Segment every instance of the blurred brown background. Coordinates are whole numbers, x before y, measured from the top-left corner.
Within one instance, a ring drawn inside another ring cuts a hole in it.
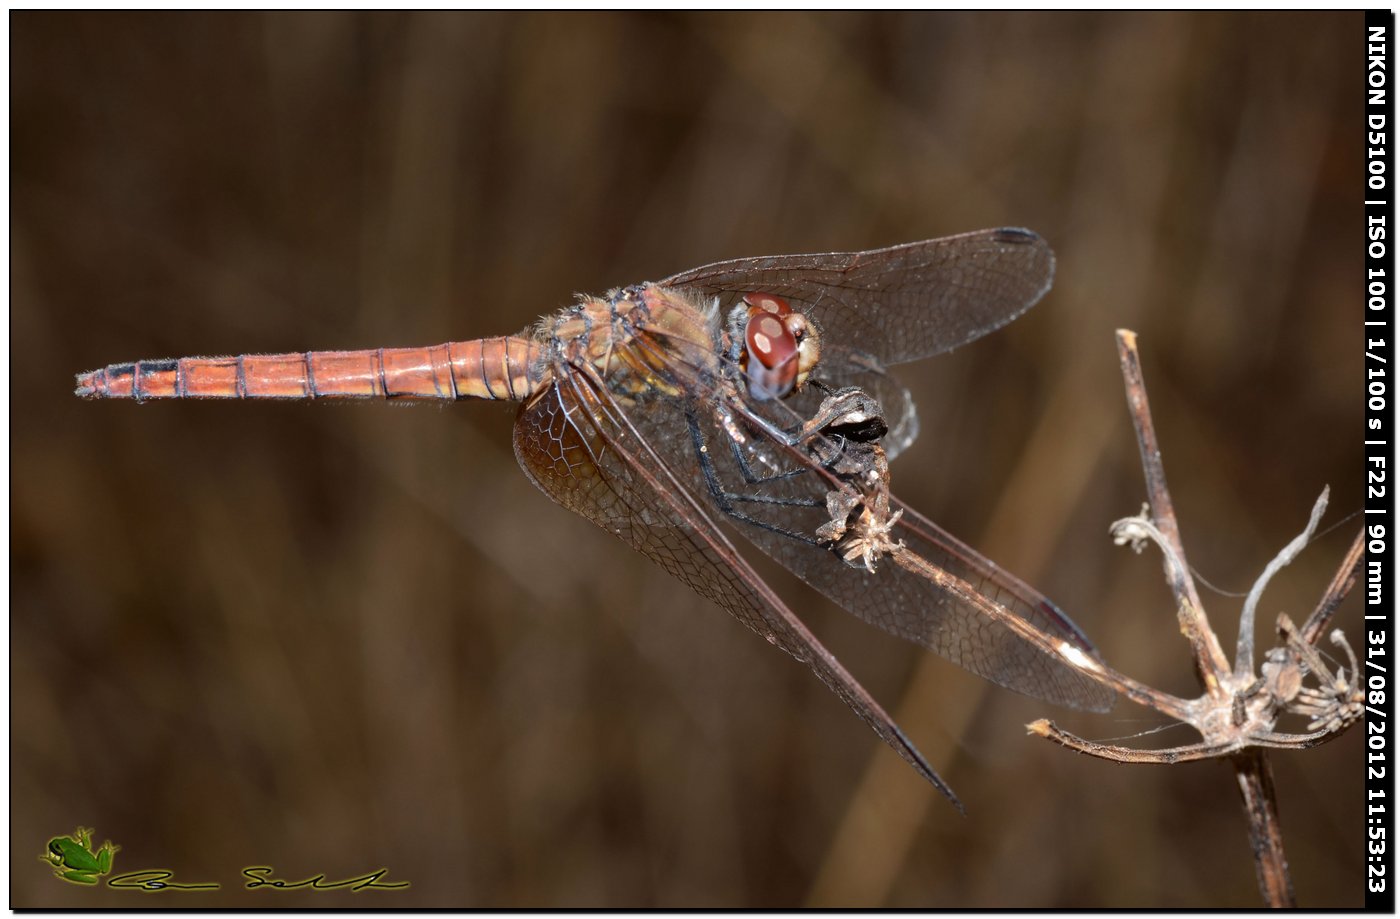
[[[1030,226],[1051,240],[1060,258],[1055,290],[1021,322],[960,352],[907,368],[925,434],[893,468],[901,496],[1058,599],[1124,672],[1180,694],[1196,690],[1157,557],[1112,547],[1108,523],[1138,511],[1144,493],[1111,333],[1138,330],[1156,418],[1190,561],[1221,589],[1241,592],[1304,523],[1317,492],[1332,485],[1331,524],[1361,506],[1361,15],[128,15],[12,13],[11,905],[781,906],[1253,906],[1259,901],[1231,773],[1223,765],[1118,768],[1024,737],[1023,724],[1042,715],[1101,740],[1161,726],[1142,709],[1089,717],[1007,694],[846,616],[784,576],[773,583],[905,727],[970,808],[963,820],[805,670],[527,483],[510,454],[512,407],[78,402],[72,374],[121,360],[200,354],[415,345],[512,332],[572,297],[737,255],[866,248],[997,225]],[[1289,854],[1304,906],[1360,906],[1363,887],[1359,734],[1274,760]],[[82,824],[119,843],[118,871],[161,866],[223,890],[152,898],[62,885],[36,859],[46,840]],[[1324,537],[1276,580],[1260,609],[1262,638],[1279,611],[1306,616],[1358,528],[1354,519]],[[383,866],[411,889],[353,895],[242,890],[239,868],[262,863],[282,878],[347,877]],[[1240,598],[1205,592],[1215,623],[1232,650]],[[1179,728],[1126,742],[1169,747],[1197,739]],[[1358,641],[1361,605],[1352,597],[1338,621]]]

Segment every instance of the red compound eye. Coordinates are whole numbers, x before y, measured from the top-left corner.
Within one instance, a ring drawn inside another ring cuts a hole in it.
[[[784,299],[764,294],[747,294],[743,299],[749,307],[749,316],[745,332],[747,358],[746,369],[751,396],[758,399],[782,398],[792,391],[799,378],[799,337],[806,329],[805,317],[793,311]]]
[[[750,318],[754,315],[756,311],[763,311],[783,317],[792,313],[792,309],[786,300],[772,295],[757,293],[744,294],[743,300],[749,307]]]

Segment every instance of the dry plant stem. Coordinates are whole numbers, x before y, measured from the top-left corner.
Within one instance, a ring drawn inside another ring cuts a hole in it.
[[[1168,749],[1142,750],[1091,741],[1066,732],[1044,718],[1028,725],[1029,732],[1081,753],[1125,764],[1172,764],[1209,759],[1230,759],[1245,809],[1261,895],[1271,907],[1294,906],[1295,900],[1284,850],[1271,768],[1263,750],[1270,748],[1305,749],[1334,739],[1359,720],[1364,702],[1359,686],[1360,664],[1342,632],[1334,629],[1330,639],[1347,657],[1346,664],[1332,668],[1315,647],[1339,604],[1358,579],[1363,541],[1360,533],[1301,631],[1286,615],[1279,616],[1279,634],[1285,643],[1271,651],[1255,677],[1253,632],[1257,607],[1268,582],[1309,543],[1327,505],[1328,490],[1316,500],[1306,529],[1279,552],[1256,581],[1242,607],[1236,667],[1230,667],[1203,611],[1181,544],[1155,436],[1133,332],[1118,331],[1120,361],[1139,444],[1150,501],[1143,514],[1114,522],[1111,530],[1116,541],[1139,550],[1149,542],[1161,549],[1166,578],[1176,599],[1180,627],[1192,648],[1205,694],[1189,701],[1170,697],[1118,674],[1099,661],[1057,644],[1023,623],[1000,620],[1048,652],[1060,655],[1122,695],[1172,716],[1201,733],[1202,742]],[[1273,730],[1284,713],[1312,719],[1306,733],[1280,733]],[[929,564],[899,549],[894,560],[906,567]]]
[[[1152,518],[1184,568],[1186,559],[1167,487],[1159,448],[1151,421],[1149,406],[1136,344],[1136,334],[1128,330],[1118,330],[1117,337],[1120,360],[1145,475]],[[1193,579],[1168,565],[1167,574],[1177,601],[1177,613],[1181,630],[1190,643],[1197,662],[1197,670],[1209,695],[1220,697],[1226,692],[1220,684],[1220,675],[1228,673],[1230,668],[1217,639],[1207,622]]]
[[[1063,730],[1047,719],[1039,719],[1027,725],[1027,733],[1046,739],[1077,752],[1114,762],[1137,765],[1167,765],[1221,758],[1238,752],[1241,748],[1238,744],[1191,744],[1177,747],[1146,750],[1099,743]],[[1325,744],[1342,735],[1335,728],[1326,728],[1306,734],[1282,733],[1259,733],[1249,736],[1249,746],[1289,750],[1305,749]]]
[[[1347,701],[1342,694],[1346,687],[1345,670],[1333,675],[1314,647],[1338,605],[1356,583],[1364,536],[1360,531],[1307,622],[1307,631],[1296,629],[1285,614],[1279,617],[1279,631],[1299,663],[1318,678],[1324,691],[1318,693],[1315,729],[1306,734],[1251,730],[1225,742],[1201,743],[1166,749],[1142,750],[1099,743],[1070,734],[1044,718],[1028,725],[1028,731],[1077,752],[1125,764],[1171,764],[1230,757],[1245,807],[1259,886],[1266,903],[1276,907],[1294,906],[1295,900],[1284,852],[1270,765],[1262,748],[1303,749],[1327,743],[1345,732],[1344,708],[1336,708],[1331,720],[1321,719],[1328,709]],[[1148,519],[1136,517],[1116,522],[1114,531],[1121,541],[1153,541],[1163,550],[1169,568],[1181,568],[1165,538]],[[1323,502],[1320,498],[1306,532],[1276,558],[1254,591],[1255,601],[1269,575],[1286,563],[1316,527]],[[1361,666],[1339,629],[1331,637],[1346,655],[1352,676],[1350,690],[1356,694],[1355,677]],[[1206,718],[1218,706],[1208,695],[1186,704],[1196,718]],[[1206,722],[1187,717],[1180,719],[1201,728]],[[1299,712],[1298,699],[1292,699],[1293,711]]]
[[[1179,565],[1166,564],[1166,572],[1177,600],[1179,625],[1193,648],[1197,670],[1207,694],[1195,704],[1229,701],[1233,695],[1231,669],[1207,619],[1185,562],[1186,558],[1168,492],[1159,447],[1157,443],[1134,333],[1126,329],[1117,332],[1120,363],[1140,450],[1153,520],[1170,546]],[[1283,848],[1271,773],[1262,750],[1249,747],[1230,757],[1244,801],[1260,892],[1269,906],[1289,906],[1295,903]]]
[[[1254,856],[1258,883],[1267,905],[1273,908],[1296,908],[1296,898],[1284,853],[1271,766],[1261,750],[1251,749],[1232,758],[1249,825],[1251,846]]]
[[[1210,745],[1194,744],[1173,748],[1145,750],[1098,743],[1062,730],[1047,719],[1040,719],[1026,726],[1029,734],[1039,736],[1077,752],[1124,764],[1165,765],[1219,758],[1231,754],[1235,748],[1229,745]]]
[[[1291,562],[1306,546],[1314,534],[1327,505],[1329,489],[1325,487],[1316,501],[1305,529],[1277,554],[1256,581],[1243,604],[1238,635],[1235,670],[1236,678],[1242,681],[1247,680],[1254,671],[1254,638],[1255,616],[1258,603],[1266,586],[1276,573]]]
[[[1364,530],[1360,529],[1331,583],[1327,587],[1314,610],[1300,630],[1302,640],[1315,646],[1329,625],[1338,606],[1354,585],[1359,572],[1364,546],[1363,540]]]
[[[1113,692],[1194,728],[1203,737],[1199,743],[1165,749],[1142,750],[1090,741],[1060,729],[1045,718],[1028,725],[1029,732],[1078,752],[1125,764],[1173,764],[1210,759],[1230,760],[1245,809],[1260,892],[1269,907],[1294,906],[1295,898],[1285,856],[1271,768],[1263,750],[1270,748],[1302,749],[1324,743],[1342,733],[1359,718],[1363,703],[1358,684],[1360,665],[1340,629],[1332,632],[1332,641],[1346,654],[1347,664],[1333,669],[1314,646],[1359,572],[1362,535],[1358,537],[1301,632],[1285,614],[1279,617],[1279,633],[1286,643],[1270,652],[1257,677],[1254,672],[1254,625],[1260,598],[1273,576],[1296,557],[1314,535],[1327,504],[1327,488],[1315,502],[1306,529],[1274,557],[1256,581],[1242,607],[1236,667],[1231,668],[1204,612],[1181,544],[1153,426],[1134,334],[1120,329],[1118,339],[1121,366],[1140,449],[1150,501],[1142,514],[1115,522],[1111,530],[1118,544],[1130,543],[1138,551],[1151,542],[1162,551],[1165,574],[1176,600],[1180,627],[1190,643],[1205,693],[1189,701],[1161,692],[1113,670],[1092,651],[1049,636],[978,594],[967,584],[888,537],[889,525],[866,529],[865,566],[881,556],[968,603],[1043,652],[1063,660]],[[1273,730],[1283,713],[1311,718],[1307,733],[1278,733]]]

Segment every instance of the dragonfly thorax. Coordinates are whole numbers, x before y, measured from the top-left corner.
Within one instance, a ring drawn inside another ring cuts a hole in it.
[[[698,381],[714,379],[718,364],[716,333],[709,311],[685,292],[647,284],[611,292],[606,298],[588,298],[546,320],[540,332],[551,360],[576,367],[589,366],[615,394],[636,396],[646,394],[678,395],[693,387]]]

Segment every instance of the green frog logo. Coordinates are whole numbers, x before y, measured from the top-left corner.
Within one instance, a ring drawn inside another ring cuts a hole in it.
[[[101,877],[108,874],[111,870],[114,855],[120,848],[108,840],[95,850],[92,845],[93,829],[78,827],[73,835],[54,837],[48,842],[45,853],[38,858],[53,865],[56,877],[71,883],[87,885],[97,885]]]

